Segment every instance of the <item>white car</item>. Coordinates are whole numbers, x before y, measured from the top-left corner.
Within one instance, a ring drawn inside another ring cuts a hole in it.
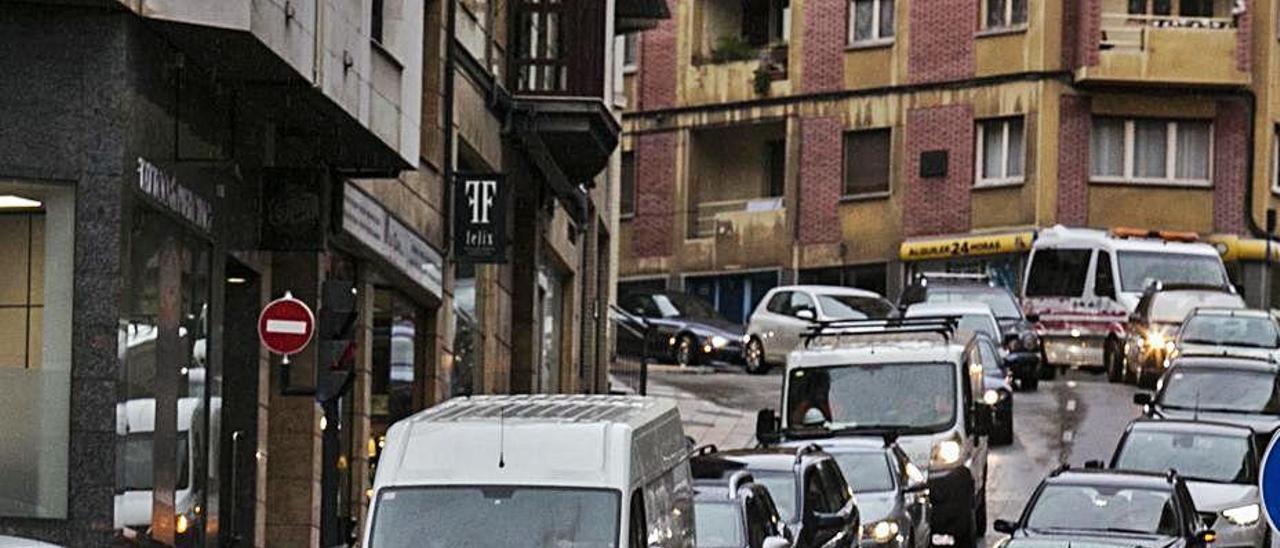
[[[763,374],[773,365],[784,363],[788,354],[802,343],[802,336],[818,322],[843,320],[878,319],[890,317],[896,314],[896,306],[876,292],[840,286],[797,285],[776,287],[767,293],[750,317],[745,334],[744,359],[748,373]]]

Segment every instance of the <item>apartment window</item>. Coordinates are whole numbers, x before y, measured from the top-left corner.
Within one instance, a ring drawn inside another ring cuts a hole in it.
[[[891,152],[891,130],[887,128],[847,132],[844,139],[844,195],[849,196],[862,196],[884,194],[889,192]]]
[[[991,29],[1014,27],[1025,25],[1028,20],[1028,13],[1027,0],[984,0],[983,6],[985,11],[983,20],[986,28]]]
[[[1023,119],[1019,117],[980,121],[977,127],[977,179],[976,186],[992,186],[1022,183],[1024,179],[1025,140]]]
[[[622,152],[620,172],[620,215],[624,217],[629,217],[634,216],[636,207],[636,179],[637,173],[634,152]]]
[[[854,44],[874,43],[880,41],[891,41],[894,35],[894,18],[895,0],[850,0],[849,43]]]
[[[384,10],[384,0],[372,0],[372,5],[370,27],[370,35],[372,40],[379,43],[383,42]]]
[[[532,0],[523,0],[518,13],[519,21],[517,25],[516,62],[518,73],[517,90],[522,92],[551,93],[567,90],[569,78],[567,52],[563,48],[562,17],[565,8],[562,2],[539,2]]]
[[[623,47],[623,68],[628,71],[637,69],[638,49],[638,45],[639,34],[635,33],[624,34]]]
[[[1165,16],[1177,15],[1185,17],[1212,17],[1214,13],[1214,0],[1128,0],[1128,13],[1132,15]]]
[[[1212,123],[1205,121],[1183,120],[1097,118],[1093,122],[1090,147],[1092,180],[1102,182],[1211,186]]]
[[[767,172],[768,176],[766,195],[770,197],[778,197],[783,196],[785,185],[786,153],[785,140],[776,140],[766,143]]]

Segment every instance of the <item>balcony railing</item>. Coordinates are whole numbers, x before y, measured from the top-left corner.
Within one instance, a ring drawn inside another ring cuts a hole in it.
[[[1173,16],[1134,14],[1103,14],[1101,48],[1106,49],[1120,48],[1144,50],[1148,48],[1150,32],[1154,29],[1190,29],[1223,30],[1234,29],[1234,21],[1230,18]]]
[[[695,238],[710,238],[717,235],[726,214],[741,212],[748,213],[770,212],[783,209],[784,203],[782,197],[764,197],[738,200],[700,202],[696,209],[697,214],[691,236]]]

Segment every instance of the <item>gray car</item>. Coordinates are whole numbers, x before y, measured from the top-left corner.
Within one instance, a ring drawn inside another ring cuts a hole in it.
[[[1273,315],[1266,310],[1202,307],[1189,313],[1180,328],[1170,359],[1183,355],[1220,355],[1269,359],[1280,357],[1280,326]]]

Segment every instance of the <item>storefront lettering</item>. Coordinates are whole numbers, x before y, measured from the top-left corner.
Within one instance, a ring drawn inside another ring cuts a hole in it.
[[[137,169],[138,179],[138,186],[141,191],[184,219],[207,232],[212,232],[212,209],[209,202],[188,188],[180,184],[175,176],[166,173],[158,167],[139,156]]]
[[[900,256],[905,261],[917,260],[940,259],[978,255],[987,255],[1025,251],[1029,249],[1031,238],[1020,234],[974,237],[922,242],[907,242],[902,245]]]
[[[458,174],[455,183],[455,209],[465,213],[455,218],[455,248],[460,259],[478,263],[501,263],[506,261],[506,246],[507,188],[505,178],[500,174]]]
[[[387,212],[381,204],[349,183],[344,190],[343,213],[343,230],[366,246],[391,265],[429,291],[438,296],[442,294],[443,271],[443,257],[413,230]]]

